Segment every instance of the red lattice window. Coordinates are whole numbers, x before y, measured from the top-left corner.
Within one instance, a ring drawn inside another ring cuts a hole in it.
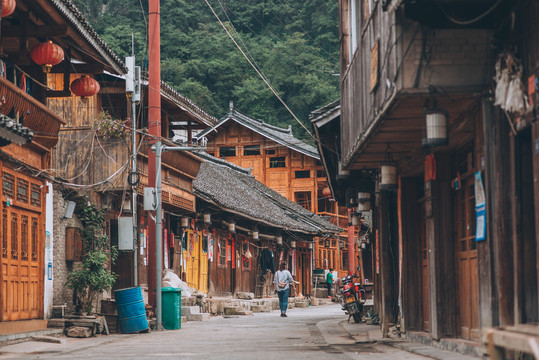
[[[32,247],[31,257],[32,261],[37,261],[38,259],[38,243],[37,239],[38,233],[38,219],[34,217],[32,217],[31,231]]]
[[[26,203],[28,202],[29,182],[25,180],[21,179],[18,179],[17,184],[17,200]]]
[[[31,183],[31,197],[30,199],[31,205],[38,207],[42,206],[41,205],[41,189],[39,185]]]
[[[28,244],[29,246],[28,239],[28,216],[22,214],[21,219],[21,259],[24,260],[28,260]]]
[[[12,175],[8,173],[4,172],[3,175],[3,193],[4,195],[13,197],[14,196],[15,184],[15,177]]]
[[[11,255],[12,259],[18,259],[18,214],[14,213],[11,213]]]

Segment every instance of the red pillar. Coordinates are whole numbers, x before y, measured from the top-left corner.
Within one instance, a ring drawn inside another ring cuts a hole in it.
[[[356,227],[351,224],[351,214],[354,210],[350,208],[348,210],[349,223],[348,230],[348,273],[350,274],[354,274],[356,270],[355,259],[355,228]]]
[[[160,80],[160,5],[159,0],[149,0],[149,60],[148,75],[149,79],[148,92],[148,125],[150,137],[150,144],[153,144],[161,134],[161,121]],[[156,270],[156,235],[155,237],[156,226],[155,221],[148,216],[148,301],[150,305],[155,306]],[[149,149],[148,154],[148,187],[156,187],[156,174],[155,170],[156,162],[155,153]],[[157,217],[162,214],[156,214]]]

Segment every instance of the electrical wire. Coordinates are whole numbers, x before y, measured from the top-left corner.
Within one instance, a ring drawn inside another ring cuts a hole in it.
[[[455,24],[464,26],[473,24],[474,23],[479,21],[485,17],[489,14],[494,10],[501,4],[503,0],[499,0],[483,13],[476,17],[472,19],[468,20],[460,20],[456,19],[449,14],[447,12],[440,2],[439,0],[436,0],[436,3],[439,7],[446,18]]]
[[[264,76],[258,70],[250,60],[231,34],[212,7],[208,0],[204,0],[216,18],[227,34],[234,43],[238,49],[264,82],[270,89],[292,116],[305,130],[310,136],[312,138],[316,141],[316,140],[312,134],[307,128],[297,117],[288,106],[282,99]]]

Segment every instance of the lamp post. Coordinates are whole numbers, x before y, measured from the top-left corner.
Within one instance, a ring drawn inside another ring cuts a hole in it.
[[[155,220],[156,228],[155,232],[156,246],[156,262],[155,266],[156,270],[156,303],[155,307],[156,311],[156,326],[157,330],[163,330],[162,321],[161,286],[162,268],[161,264],[162,258],[162,214],[161,191],[161,156],[163,152],[170,151],[190,151],[203,150],[206,148],[194,147],[168,146],[162,144],[161,141],[157,141],[151,148],[155,155],[156,191],[156,213]]]

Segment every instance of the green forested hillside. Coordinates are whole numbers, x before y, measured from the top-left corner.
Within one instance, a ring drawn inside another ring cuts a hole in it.
[[[317,0],[208,0],[211,5],[247,54],[269,81],[288,105],[303,122],[307,123],[309,112],[337,98],[339,90],[337,1]],[[278,125],[293,124],[295,136],[305,137],[304,132],[259,77],[226,34],[204,0],[161,0],[162,79],[217,118],[228,112],[228,100],[233,100],[237,109],[245,114]],[[131,53],[131,33],[135,34],[135,51],[139,65],[147,66],[146,22],[148,17],[148,0],[73,0],[103,38],[122,58]]]

